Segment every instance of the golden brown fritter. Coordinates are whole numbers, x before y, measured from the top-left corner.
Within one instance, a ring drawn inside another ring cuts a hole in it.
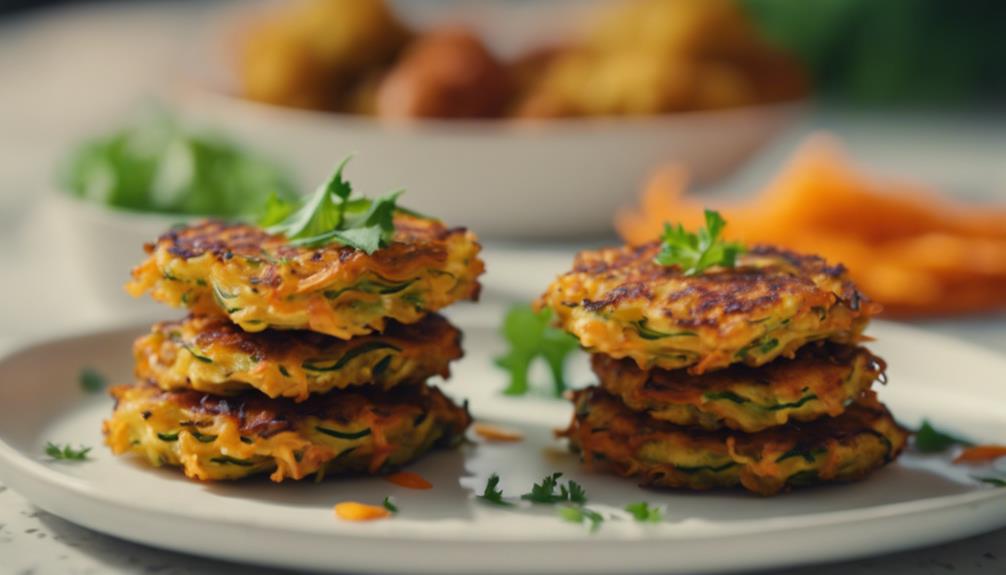
[[[863,348],[828,343],[823,345],[807,345],[800,349],[794,359],[779,359],[759,368],[738,365],[699,376],[690,374],[685,370],[642,370],[630,359],[617,360],[601,354],[592,355],[592,366],[604,389],[618,397],[632,410],[645,412],[651,417],[679,425],[695,425],[707,429],[726,427],[750,433],[785,424],[789,421],[811,421],[823,416],[838,416],[879,378],[883,378],[884,362]]]
[[[399,214],[395,217],[396,232],[392,243],[370,255],[350,247],[335,245],[313,248],[292,246],[282,235],[272,235],[255,226],[210,221],[171,230],[146,247],[149,258],[133,270],[133,280],[126,289],[136,297],[149,290],[154,299],[176,307],[187,306],[196,314],[225,314],[245,331],[257,332],[267,329],[306,329],[344,339],[383,330],[386,318],[409,324],[458,300],[477,299],[479,288],[477,279],[484,269],[475,235],[462,228],[448,228],[436,221]]]
[[[663,266],[653,261],[661,246],[655,242],[641,246],[613,248],[582,252],[575,258],[573,270],[557,277],[537,303],[553,310],[558,325],[578,338],[586,350],[619,358],[631,357],[643,369],[657,367],[668,369],[688,367],[695,375],[739,363],[758,367],[779,357],[791,357],[806,343],[819,340],[854,343],[878,307],[863,296],[849,280],[843,265],[830,265],[818,256],[802,255],[767,246],[754,247],[738,258],[736,268],[712,268],[696,276],[685,276],[678,266]]]
[[[117,403],[111,418],[104,422],[105,441],[116,455],[131,452],[144,456],[152,466],[181,466],[189,478],[204,480],[230,480],[269,472],[276,483],[288,478],[300,479],[312,474],[376,474],[404,465],[436,445],[451,446],[460,440],[471,421],[466,407],[457,407],[436,388],[425,386],[399,386],[390,391],[371,390],[335,391],[298,403],[280,399],[269,399],[254,392],[229,399],[190,390],[164,391],[153,385],[117,386],[110,391]]]
[[[272,398],[286,397],[301,401],[310,395],[358,385],[390,388],[401,383],[421,383],[434,376],[449,377],[449,362],[461,357],[461,333],[440,315],[431,314],[414,324],[389,323],[385,333],[357,337],[349,341],[307,331],[283,331],[245,332],[221,316],[191,316],[185,320],[156,323],[150,333],[137,339],[133,347],[137,379],[155,384],[164,389],[190,389],[220,395],[228,395],[254,388]]]
[[[723,430],[705,431],[672,425],[630,410],[614,397],[596,386],[579,392],[575,396],[576,411],[571,426],[563,433],[589,466],[606,467],[623,476],[639,478],[643,485],[700,490],[740,486],[760,495],[773,495],[794,487],[822,483],[858,480],[897,457],[905,445],[908,433],[898,426],[884,406],[870,392],[836,418],[825,417],[807,424],[791,424],[751,434]]]

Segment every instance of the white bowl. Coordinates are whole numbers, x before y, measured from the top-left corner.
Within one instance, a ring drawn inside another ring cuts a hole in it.
[[[190,121],[215,126],[288,164],[305,185],[323,181],[346,154],[356,154],[346,173],[358,190],[371,196],[402,187],[407,190],[403,203],[420,211],[436,214],[449,224],[467,226],[486,238],[556,238],[595,235],[610,232],[615,209],[631,201],[653,169],[671,163],[685,166],[698,182],[708,182],[731,172],[798,114],[804,105],[795,103],[685,113],[643,118],[603,118],[548,120],[534,123],[492,120],[429,120],[393,124],[365,117],[299,110],[266,105],[207,90],[190,89],[178,94],[176,103]]]

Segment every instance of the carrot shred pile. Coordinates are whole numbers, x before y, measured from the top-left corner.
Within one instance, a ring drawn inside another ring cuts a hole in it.
[[[1006,309],[1006,204],[972,206],[938,195],[922,187],[905,183],[873,180],[855,169],[833,137],[817,134],[801,146],[781,174],[753,200],[709,206],[720,211],[728,223],[724,231],[725,239],[754,244],[774,244],[797,251],[818,254],[835,263],[843,263],[860,289],[883,306],[885,315],[902,316],[950,314]],[[643,191],[638,205],[617,214],[616,229],[633,246],[655,240],[661,235],[665,222],[682,223],[687,229],[702,226],[705,201],[684,196],[689,177],[680,167],[668,167],[656,173]]]
[[[520,432],[493,425],[481,423],[476,423],[473,427],[474,432],[480,437],[491,442],[519,442],[523,440],[524,436]]]

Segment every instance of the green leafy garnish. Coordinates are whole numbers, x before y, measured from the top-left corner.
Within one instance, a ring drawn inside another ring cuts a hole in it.
[[[658,507],[652,507],[646,502],[638,502],[624,506],[626,511],[633,515],[636,521],[640,522],[659,523],[663,518],[663,511]]]
[[[565,363],[568,356],[579,347],[579,343],[575,337],[551,325],[551,310],[546,308],[537,313],[529,305],[519,305],[511,308],[506,314],[502,328],[502,334],[510,346],[510,351],[505,355],[495,358],[496,365],[508,371],[510,376],[510,382],[504,393],[508,395],[522,395],[529,391],[529,372],[534,361],[541,357],[546,363],[552,375],[554,394],[560,397],[566,388],[565,373]]]
[[[1006,488],[1006,479],[994,477],[987,477],[973,476],[973,479],[996,487],[1002,488]]]
[[[293,182],[283,170],[218,134],[188,128],[165,111],[156,111],[142,117],[131,125],[80,144],[70,155],[61,175],[62,186],[72,195],[88,201],[135,211],[226,217],[252,216],[261,210],[271,195],[288,199],[296,198]]]
[[[352,198],[352,185],[343,178],[343,171],[350,158],[345,158],[325,184],[319,186],[313,194],[298,205],[288,204],[278,197],[271,197],[259,221],[270,233],[285,235],[292,245],[307,247],[318,247],[332,243],[348,246],[370,254],[391,243],[395,231],[394,222],[394,213],[406,211],[396,204],[403,191],[397,191],[376,199],[362,198]]]
[[[82,461],[87,459],[87,454],[91,451],[92,447],[85,447],[81,445],[75,450],[68,444],[61,447],[51,442],[47,442],[45,449],[46,455],[56,460]]]
[[[597,531],[604,519],[600,513],[582,506],[562,506],[558,508],[558,514],[564,521],[575,523],[580,523],[589,522],[591,532]]]
[[[661,250],[654,260],[659,264],[665,266],[679,266],[686,276],[698,275],[711,266],[734,267],[737,256],[745,251],[742,244],[723,241],[720,237],[726,222],[718,212],[706,209],[705,214],[706,227],[699,229],[697,233],[692,233],[685,230],[681,224],[674,226],[665,223]]]
[[[79,372],[78,379],[81,389],[89,393],[97,393],[103,390],[106,385],[106,379],[102,374],[92,368],[84,368]]]
[[[547,476],[539,483],[534,484],[531,491],[522,495],[520,499],[542,504],[553,504],[561,502],[567,502],[579,504],[584,504],[587,500],[586,493],[582,486],[571,480],[562,486],[557,482],[563,473],[557,472]]]
[[[488,503],[501,506],[511,506],[513,504],[503,499],[503,491],[497,487],[501,479],[498,474],[494,473],[490,475],[488,479],[482,495],[478,495],[477,498]]]
[[[915,433],[914,448],[918,451],[924,453],[937,453],[942,452],[956,445],[973,445],[972,441],[951,435],[935,428],[928,420],[924,420],[919,430]]]
[[[394,514],[398,514],[399,510],[396,504],[391,500],[390,496],[386,496],[383,501],[384,508]]]

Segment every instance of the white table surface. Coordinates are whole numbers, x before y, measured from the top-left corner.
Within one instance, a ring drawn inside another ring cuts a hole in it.
[[[115,311],[71,297],[75,282],[54,247],[71,240],[53,228],[39,200],[49,190],[55,161],[70,142],[108,118],[118,117],[146,94],[157,93],[157,81],[199,3],[144,4],[116,9],[56,11],[0,26],[0,194],[0,263],[5,295],[0,300],[0,344],[124,320]],[[719,186],[727,193],[758,187],[806,132],[824,126],[837,132],[865,164],[892,174],[906,174],[969,198],[1003,200],[1006,187],[1006,122],[1001,118],[888,118],[823,112],[794,128],[739,176]],[[132,544],[84,529],[35,508],[18,494],[0,485],[0,573],[263,573],[275,571],[213,561]],[[917,575],[937,573],[1006,574],[1006,529],[950,544],[853,562],[788,570],[788,575]],[[516,245],[488,245],[487,256],[490,266],[483,314],[494,314],[503,301],[530,298],[544,283],[553,269],[522,269],[524,282],[515,284],[508,270],[528,264],[522,254],[546,250],[572,252],[573,246]],[[994,314],[979,318],[921,322],[922,326],[1006,354],[1006,315]]]

